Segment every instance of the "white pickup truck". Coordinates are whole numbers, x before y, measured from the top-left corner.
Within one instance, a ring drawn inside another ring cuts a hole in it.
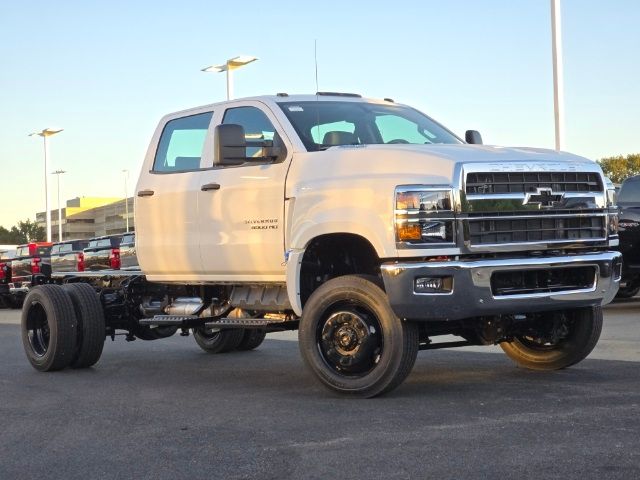
[[[320,93],[313,95],[277,95],[234,100],[170,114],[161,120],[149,147],[136,189],[136,248],[142,272],[88,272],[41,278],[25,300],[22,319],[24,347],[30,362],[41,371],[92,366],[99,359],[105,338],[121,330],[129,339],[156,339],[190,331],[204,351],[215,353],[256,348],[270,331],[298,329],[300,350],[307,366],[325,386],[342,393],[371,397],[392,390],[408,376],[419,350],[459,346],[499,344],[510,358],[524,367],[545,370],[564,368],[585,359],[597,342],[602,326],[601,305],[611,302],[620,284],[621,256],[610,247],[618,245],[615,194],[596,163],[578,156],[541,149],[483,146],[478,132],[468,131],[464,141],[423,113],[390,100],[370,100],[352,94]]]

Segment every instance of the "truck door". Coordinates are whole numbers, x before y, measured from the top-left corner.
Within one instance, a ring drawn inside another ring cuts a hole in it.
[[[289,164],[292,150],[278,125],[277,121],[269,109],[259,102],[240,101],[229,105],[223,114],[221,123],[243,125],[246,140],[272,140],[277,131],[284,143],[287,153],[283,161],[272,163],[247,163],[235,166],[215,166],[200,173],[201,189],[198,193],[200,236],[200,249],[204,275],[208,280],[245,281],[285,281],[284,222],[284,204],[285,178]],[[258,156],[263,149],[255,147],[247,147],[247,156]]]
[[[197,195],[200,190],[199,170],[202,162],[211,162],[210,148],[205,148],[205,143],[210,137],[208,130],[213,114],[210,110],[169,119],[165,124],[159,137],[155,151],[150,151],[137,187],[135,210],[138,260],[146,275],[154,280],[192,280],[201,266],[200,260],[197,203]]]

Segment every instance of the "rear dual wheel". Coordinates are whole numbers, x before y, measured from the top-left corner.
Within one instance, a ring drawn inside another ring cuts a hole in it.
[[[71,298],[59,285],[43,285],[32,288],[24,300],[21,322],[21,328],[23,344],[28,360],[37,371],[51,371],[60,370],[68,366],[74,358],[77,340],[77,318]]]
[[[76,352],[70,364],[71,368],[87,368],[94,365],[100,358],[103,350],[106,332],[105,320],[101,303],[97,293],[90,285],[83,283],[64,284],[63,288],[72,300],[78,323]]]
[[[22,314],[21,329],[23,344],[27,358],[34,368],[40,371],[51,371],[60,370],[69,366],[73,368],[85,368],[95,364],[101,356],[105,335],[105,326],[101,303],[93,288],[85,284],[70,284],[63,287],[56,285],[45,285],[34,287],[25,298]]]
[[[194,330],[194,338],[199,346],[207,353],[226,353],[234,350],[245,351],[252,350],[261,345],[266,336],[266,331],[262,329],[242,329],[238,328],[230,329],[221,329],[205,327],[201,327]],[[231,310],[228,314],[228,318],[253,318],[257,315],[253,312],[238,308]]]

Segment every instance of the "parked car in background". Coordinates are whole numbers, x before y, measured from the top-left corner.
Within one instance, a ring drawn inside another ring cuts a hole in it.
[[[9,250],[0,252],[0,307],[13,307],[13,300],[10,293],[11,271],[11,262],[15,255],[15,250]]]
[[[640,290],[640,175],[628,178],[622,183],[618,195],[619,219],[619,236],[620,242],[619,249],[623,256],[623,265],[621,285],[616,298],[630,298],[636,295]]]
[[[112,235],[110,236],[98,237],[90,240],[88,245],[84,250],[84,271],[107,270],[115,270],[120,269],[120,244],[122,239],[122,235]]]
[[[122,236],[122,238],[119,249],[120,253],[120,270],[140,270],[136,254],[135,243],[135,233],[127,233]]]
[[[54,244],[51,249],[51,269],[53,273],[62,272],[81,272],[85,270],[84,258],[84,254],[83,250],[89,246],[89,240],[70,240]]]

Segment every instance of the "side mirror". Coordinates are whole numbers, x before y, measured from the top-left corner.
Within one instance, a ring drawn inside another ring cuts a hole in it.
[[[466,143],[471,144],[482,145],[483,143],[481,135],[478,131],[474,130],[467,130],[465,133],[465,139]]]
[[[216,126],[214,130],[214,165],[239,165],[246,162],[246,146],[244,129],[241,125],[233,124],[222,124]]]

